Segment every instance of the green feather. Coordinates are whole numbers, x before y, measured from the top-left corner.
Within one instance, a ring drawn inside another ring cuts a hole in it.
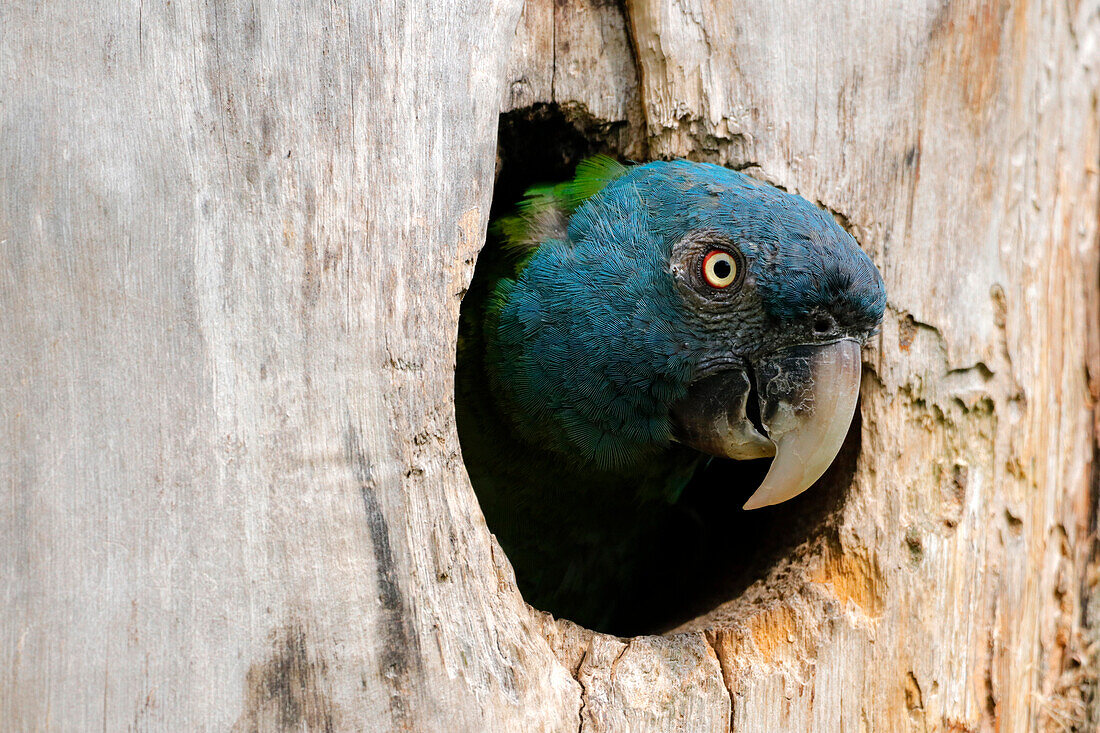
[[[586,159],[579,163],[572,181],[562,184],[563,189],[559,195],[570,214],[587,200],[598,193],[611,182],[627,173],[628,168],[612,158],[604,155],[597,155]]]
[[[618,609],[610,598],[627,596],[639,564],[646,565],[662,537],[671,506],[700,463],[699,453],[674,445],[667,453],[618,472],[573,466],[555,452],[524,440],[516,429],[516,417],[502,406],[491,385],[486,362],[501,360],[494,339],[501,310],[527,261],[545,241],[564,238],[569,216],[629,169],[605,155],[580,162],[572,180],[557,184],[530,187],[512,215],[495,220],[490,231],[498,246],[489,245],[479,258],[475,278],[462,304],[455,383],[455,404],[464,461],[490,527],[508,553],[526,600],[600,630],[605,628]]]
[[[589,199],[597,194],[610,183],[628,172],[628,167],[605,155],[597,155],[579,162],[572,180],[556,184],[539,184],[528,189],[518,204],[516,212],[495,221],[490,232],[498,237],[505,252],[521,262],[558,229],[562,235],[567,218]]]

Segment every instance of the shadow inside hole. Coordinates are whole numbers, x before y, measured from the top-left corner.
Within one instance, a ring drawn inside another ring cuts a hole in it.
[[[853,476],[859,451],[860,422],[858,410],[844,445],[829,471],[806,493],[781,505],[748,512],[740,508],[766,475],[771,460],[747,461],[711,460],[695,474],[677,502],[662,510],[660,521],[642,539],[627,587],[614,598],[600,599],[615,609],[613,615],[598,622],[590,618],[570,619],[596,630],[623,636],[665,632],[734,599],[800,544],[825,532],[831,518],[842,505]],[[527,188],[535,184],[559,182],[570,178],[578,162],[597,153],[618,154],[605,127],[577,119],[550,104],[502,114],[499,131],[498,174],[491,210],[492,219],[511,213]],[[460,323],[459,372],[475,368],[461,344],[477,341],[470,331],[478,320],[466,311],[466,304],[483,299],[489,286],[502,271],[500,245],[491,234],[477,264]],[[509,555],[526,598],[532,598],[522,583],[527,572],[522,559]],[[481,496],[490,530],[501,536],[491,517],[503,515],[499,506],[490,511]],[[544,537],[546,553],[565,552],[572,548],[555,548],[555,536]],[[460,439],[471,422],[458,406]],[[559,617],[570,618],[568,613],[545,604],[540,609]],[[631,523],[631,516],[617,516],[618,522]]]
[[[568,114],[556,105],[540,104],[501,115],[498,130],[497,176],[490,212],[491,220],[511,213],[527,189],[535,184],[560,182],[572,177],[577,164],[586,158],[598,154],[605,154],[617,157],[616,136],[612,133],[615,126],[603,125],[574,114]]]
[[[776,564],[791,556],[799,545],[824,534],[843,505],[854,477],[860,450],[861,421],[858,408],[842,448],[826,473],[808,491],[782,504],[750,511],[740,508],[764,478],[772,460],[740,461],[714,459],[694,476],[677,503],[669,508],[669,518],[659,546],[655,546],[643,576],[638,578],[621,614],[615,619],[613,633],[624,636],[665,632],[705,614],[722,604],[736,598],[752,584],[764,578]]]

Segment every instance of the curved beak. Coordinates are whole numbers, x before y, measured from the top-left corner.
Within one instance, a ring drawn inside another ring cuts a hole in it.
[[[855,340],[846,339],[824,345],[800,345],[781,349],[764,356],[753,365],[759,393],[755,395],[747,367],[733,367],[705,377],[692,385],[687,396],[672,409],[675,439],[704,453],[739,460],[776,456],[764,481],[744,505],[744,509],[755,509],[783,502],[807,490],[827,469],[842,446],[855,412],[861,373],[860,346]],[[759,405],[759,421],[751,418]]]
[[[764,481],[744,505],[744,509],[754,509],[781,503],[805,491],[825,472],[841,448],[854,415],[861,375],[860,347],[857,341],[846,339],[829,344],[793,346],[766,356],[757,365],[760,394],[761,420],[775,446],[776,456]]]

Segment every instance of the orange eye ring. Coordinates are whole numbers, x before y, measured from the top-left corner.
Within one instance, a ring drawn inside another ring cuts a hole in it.
[[[710,286],[717,289],[725,289],[734,283],[737,277],[737,265],[733,256],[728,252],[721,250],[712,250],[705,255],[702,264],[702,272],[703,280]]]

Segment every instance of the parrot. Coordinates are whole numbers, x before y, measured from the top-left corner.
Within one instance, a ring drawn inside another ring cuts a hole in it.
[[[743,505],[747,511],[781,503],[810,488],[839,452],[856,410],[861,376],[861,347],[882,323],[886,301],[885,283],[872,260],[830,213],[797,195],[721,165],[676,159],[626,165],[602,154],[580,162],[570,180],[529,188],[514,212],[491,223],[490,234],[499,244],[496,257],[481,255],[461,308],[455,381],[455,409],[463,461],[488,526],[509,558],[523,599],[535,607],[597,630],[609,629],[642,564],[652,561],[668,538],[664,518],[694,476],[712,459],[772,459],[765,478]]]

